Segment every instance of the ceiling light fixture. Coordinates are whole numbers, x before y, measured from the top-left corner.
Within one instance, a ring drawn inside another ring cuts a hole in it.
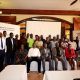
[[[78,0],[74,0],[70,5],[70,6],[76,3]]]
[[[2,14],[2,11],[0,11],[0,14]]]

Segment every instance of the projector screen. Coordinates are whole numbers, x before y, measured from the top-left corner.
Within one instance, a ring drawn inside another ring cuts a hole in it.
[[[30,33],[31,35],[31,33],[35,36],[36,35],[40,35],[38,36],[43,35],[44,39],[45,38],[49,35],[51,35],[51,37],[58,35],[61,37],[61,22],[52,22],[38,21],[27,21],[26,33]]]

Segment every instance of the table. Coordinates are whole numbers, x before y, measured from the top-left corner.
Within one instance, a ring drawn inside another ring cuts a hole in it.
[[[80,78],[80,70],[69,70],[65,71],[46,71],[44,75],[43,80],[72,80],[76,78]]]
[[[24,65],[10,65],[6,66],[4,70],[1,72],[0,73],[0,80],[27,80],[27,75],[26,66]]]

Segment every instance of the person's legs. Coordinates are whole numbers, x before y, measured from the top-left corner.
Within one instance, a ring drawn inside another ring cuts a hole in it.
[[[14,61],[15,53],[12,52],[11,55],[11,64],[14,64]]]
[[[41,70],[41,60],[38,56],[37,58],[35,58],[38,63],[38,71],[40,74]]]
[[[3,70],[4,66],[3,61],[4,63],[4,58],[5,52],[4,51],[0,51],[0,72]]]
[[[6,53],[6,59],[7,65],[10,65],[11,63],[11,59],[10,55],[12,55],[10,53]]]
[[[49,70],[54,70],[54,64],[53,59],[52,61],[50,57],[46,57],[46,61],[50,62],[49,63]]]
[[[63,66],[63,70],[67,70],[67,60],[65,58],[61,58],[62,66]]]
[[[30,64],[32,60],[32,58],[28,58],[27,61],[27,73],[29,73],[30,69]]]
[[[42,59],[42,60],[43,72],[45,72],[45,59]]]
[[[74,69],[74,65],[75,65],[73,60],[74,59],[70,58],[68,60],[71,67],[71,71],[72,70]]]
[[[71,59],[72,61],[71,60],[72,64],[72,70],[76,69],[75,68],[75,64],[74,59]]]
[[[54,59],[55,63],[55,70],[57,70],[58,64],[58,59],[56,58]]]

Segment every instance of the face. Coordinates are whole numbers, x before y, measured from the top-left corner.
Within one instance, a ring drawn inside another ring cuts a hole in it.
[[[44,44],[44,48],[47,48],[47,44]]]
[[[15,38],[18,39],[18,35],[15,35]]]
[[[56,43],[56,47],[59,47],[59,43]]]
[[[39,40],[39,36],[37,35],[35,35],[35,39],[38,40]]]
[[[7,33],[6,31],[3,31],[3,36],[6,37]]]
[[[53,37],[53,41],[57,40],[55,39],[57,38]]]
[[[39,37],[39,41],[41,41],[41,37]]]
[[[27,33],[27,39],[29,37],[29,33]]]
[[[21,48],[23,51],[24,49],[24,45],[22,43]]]
[[[30,38],[33,38],[33,34],[30,34]]]
[[[71,49],[71,44],[68,44],[68,48]]]
[[[10,38],[13,38],[13,33],[10,33]]]
[[[2,37],[2,33],[0,31],[0,37]]]

